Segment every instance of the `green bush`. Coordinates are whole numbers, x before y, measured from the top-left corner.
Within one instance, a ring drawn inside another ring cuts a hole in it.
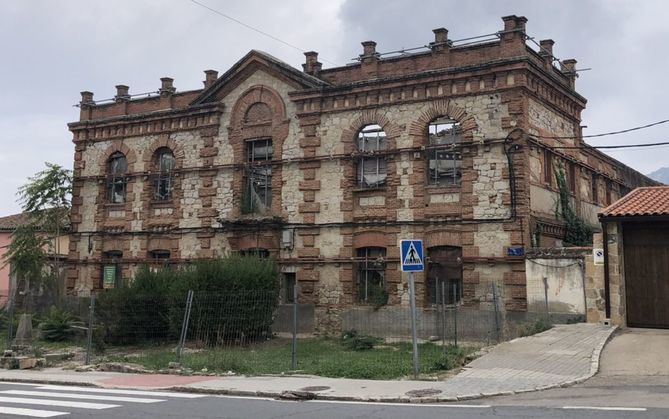
[[[342,345],[348,350],[358,351],[369,350],[373,349],[375,344],[378,344],[381,340],[378,338],[372,336],[359,334],[356,330],[350,330],[342,333]]]
[[[445,350],[444,353],[440,359],[434,362],[433,367],[433,371],[448,370],[460,367],[465,364],[466,357],[468,352],[464,349],[453,345],[448,345]]]
[[[276,264],[272,260],[251,256],[232,255],[221,259],[198,262],[179,269],[163,268],[153,272],[147,267],[142,267],[127,288],[108,290],[99,295],[96,316],[102,326],[106,343],[125,344],[150,341],[176,340],[180,335],[188,290],[193,290],[194,296],[190,319],[189,336],[210,345],[225,341],[253,341],[270,335],[269,331],[278,299],[279,284]]]
[[[72,339],[77,333],[75,326],[83,326],[82,322],[76,320],[73,314],[55,307],[52,307],[41,319],[38,326],[42,339],[48,341],[64,341]]]

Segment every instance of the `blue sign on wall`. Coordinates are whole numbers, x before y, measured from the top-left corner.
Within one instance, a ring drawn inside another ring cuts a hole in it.
[[[420,272],[424,270],[424,258],[422,240],[400,240],[401,260],[401,271],[406,272]]]

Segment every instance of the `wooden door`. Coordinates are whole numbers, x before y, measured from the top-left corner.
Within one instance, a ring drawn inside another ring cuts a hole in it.
[[[628,326],[663,328],[669,328],[669,222],[657,222],[655,223],[625,223],[623,227],[623,236],[627,322]]]

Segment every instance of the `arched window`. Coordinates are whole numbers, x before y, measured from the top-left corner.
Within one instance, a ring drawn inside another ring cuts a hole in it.
[[[272,175],[272,167],[271,162],[273,154],[272,138],[261,138],[259,139],[251,139],[246,141],[246,164],[242,212],[247,213],[265,213],[271,208],[272,196],[272,187],[271,183]]]
[[[427,293],[428,303],[435,304],[444,301],[448,304],[453,304],[460,301],[462,292],[462,251],[461,247],[447,246],[428,247]]]
[[[357,294],[359,302],[379,305],[383,305],[387,302],[388,294],[386,290],[385,277],[385,263],[386,249],[382,247],[363,247],[357,249],[357,256],[359,260],[357,274]]]
[[[461,181],[461,162],[462,158],[459,146],[461,142],[462,132],[459,124],[455,121],[446,117],[441,117],[432,121],[428,127],[428,184],[442,186],[459,186]]]
[[[166,147],[160,147],[154,154],[154,158],[153,162],[156,172],[154,179],[154,199],[158,201],[166,201],[172,199],[172,173],[175,167],[175,159],[174,155],[170,149]]]
[[[361,188],[375,188],[385,184],[387,177],[387,161],[385,156],[374,155],[373,153],[388,149],[388,143],[385,132],[379,125],[368,125],[359,130],[357,141],[357,151],[362,154],[358,157],[357,166],[357,185]]]
[[[108,178],[107,186],[108,194],[108,199],[110,203],[124,203],[126,194],[126,184],[127,162],[125,155],[120,152],[115,152],[109,157],[107,170]]]

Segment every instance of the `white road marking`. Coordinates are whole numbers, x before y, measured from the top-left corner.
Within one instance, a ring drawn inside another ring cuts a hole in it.
[[[131,395],[152,396],[160,397],[183,398],[193,399],[198,398],[206,397],[206,395],[200,394],[169,392],[151,391],[116,389],[99,388],[91,387],[60,386],[58,385],[37,385],[36,387],[41,390],[68,391],[77,391],[89,393],[96,393],[119,394]]]
[[[59,416],[68,415],[70,412],[63,412],[43,410],[39,410],[23,408],[19,408],[5,407],[0,406],[0,414],[15,415],[45,418]]]
[[[647,408],[631,407],[611,407],[589,406],[564,406],[563,409],[574,410],[590,410],[613,411],[638,411],[643,412],[647,411]]]
[[[56,398],[67,398],[87,400],[101,400],[121,402],[140,403],[154,403],[163,402],[166,400],[157,399],[125,397],[98,395],[66,393],[38,391],[8,390],[0,391],[0,394],[8,394],[26,396],[51,397]]]
[[[0,397],[0,403],[25,404],[66,407],[98,410],[119,407],[122,405],[82,402],[63,400],[56,400],[32,398]]]

